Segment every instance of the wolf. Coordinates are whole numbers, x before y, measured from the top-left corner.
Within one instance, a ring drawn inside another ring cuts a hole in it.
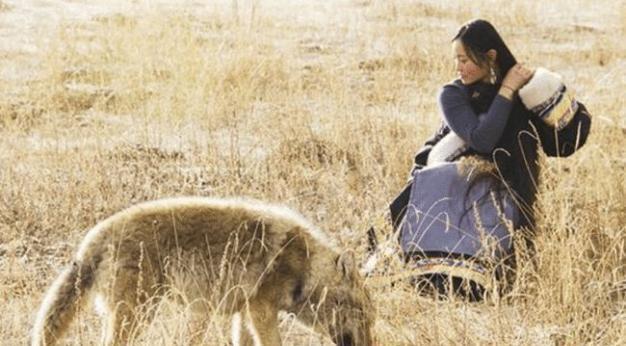
[[[52,345],[60,341],[79,308],[93,292],[105,309],[103,343],[109,345],[126,344],[140,329],[139,316],[143,324],[152,317],[155,305],[171,291],[183,292],[200,319],[214,311],[239,317],[232,319],[244,322],[246,328],[233,327],[233,344],[252,345],[281,345],[277,315],[280,310],[293,314],[301,321],[321,333],[326,333],[338,345],[373,345],[371,330],[375,317],[373,303],[360,275],[352,251],[341,252],[325,233],[315,227],[299,214],[291,209],[254,200],[199,197],[179,197],[141,203],[119,212],[100,222],[87,233],[70,264],[49,289],[36,316],[31,338],[32,346]]]

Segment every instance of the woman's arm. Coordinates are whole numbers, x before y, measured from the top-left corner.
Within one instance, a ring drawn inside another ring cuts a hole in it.
[[[449,127],[473,149],[481,153],[491,153],[497,143],[501,137],[509,117],[512,107],[512,101],[501,94],[496,95],[489,109],[486,113],[476,114],[472,108],[469,100],[464,91],[457,86],[453,85],[445,85],[439,96],[439,104],[445,120]]]
[[[502,81],[501,87],[487,112],[480,114],[475,114],[464,91],[457,86],[451,85],[446,85],[440,94],[439,101],[444,117],[450,128],[472,148],[478,152],[489,153],[493,150],[502,135],[512,108],[512,101],[514,93],[527,83],[534,71],[519,63],[509,69]]]

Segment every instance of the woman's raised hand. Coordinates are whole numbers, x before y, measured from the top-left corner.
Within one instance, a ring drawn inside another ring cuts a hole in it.
[[[529,81],[533,75],[534,71],[518,63],[511,68],[507,73],[504,78],[501,85],[514,91],[517,91]]]

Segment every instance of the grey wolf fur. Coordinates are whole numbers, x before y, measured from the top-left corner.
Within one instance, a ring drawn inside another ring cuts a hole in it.
[[[286,208],[253,201],[184,197],[143,203],[117,213],[101,222],[88,232],[69,267],[59,276],[48,291],[36,318],[32,336],[32,345],[50,345],[60,340],[88,292],[98,292],[106,307],[104,343],[111,345],[124,344],[139,330],[138,313],[149,314],[150,308],[173,287],[184,292],[189,301],[200,302],[194,309],[201,316],[210,314],[207,307],[218,299],[220,313],[241,315],[248,326],[233,335],[234,344],[280,345],[277,315],[279,310],[295,314],[299,320],[328,335],[339,345],[372,345],[370,329],[374,319],[373,306],[350,252],[340,253],[327,237],[295,212]]]

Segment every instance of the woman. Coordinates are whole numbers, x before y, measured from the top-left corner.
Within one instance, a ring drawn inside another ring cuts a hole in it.
[[[535,200],[538,173],[537,156],[538,142],[533,133],[533,126],[541,126],[515,95],[532,77],[534,71],[518,63],[494,27],[485,20],[475,20],[463,26],[451,42],[458,79],[444,86],[439,95],[439,104],[443,118],[442,126],[417,154],[412,174],[413,186],[405,191],[391,205],[394,226],[400,230],[399,239],[406,259],[420,270],[414,281],[420,290],[425,289],[444,295],[452,292],[472,300],[482,299],[485,290],[491,281],[491,274],[501,277],[505,268],[513,263],[511,231],[523,227],[533,228],[532,206]],[[485,239],[492,241],[489,246],[485,244]]]

